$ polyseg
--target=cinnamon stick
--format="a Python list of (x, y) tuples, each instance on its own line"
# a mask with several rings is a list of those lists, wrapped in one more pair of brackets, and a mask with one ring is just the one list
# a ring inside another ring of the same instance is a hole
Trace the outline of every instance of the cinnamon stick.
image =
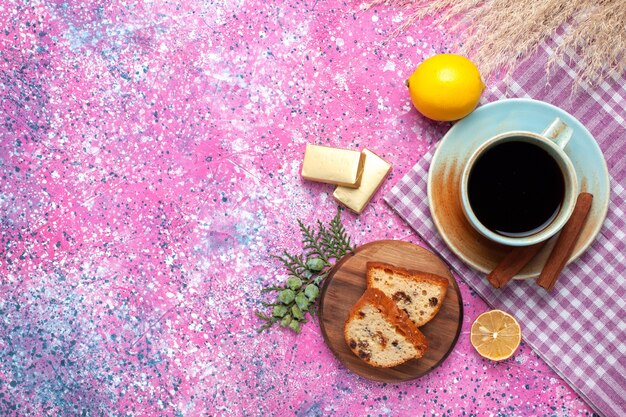
[(568, 221), (563, 228), (545, 264), (537, 281), (537, 284), (549, 291), (553, 288), (567, 261), (570, 257), (580, 234), (582, 230), (591, 207), (593, 195), (589, 193), (584, 192), (579, 194), (574, 210)]
[(509, 253), (504, 257), (491, 273), (486, 276), (488, 280), (494, 288), (501, 288), (507, 284), (514, 276), (522, 270), (525, 265), (542, 249), (545, 244), (545, 241), (533, 245), (518, 247), (513, 247)]

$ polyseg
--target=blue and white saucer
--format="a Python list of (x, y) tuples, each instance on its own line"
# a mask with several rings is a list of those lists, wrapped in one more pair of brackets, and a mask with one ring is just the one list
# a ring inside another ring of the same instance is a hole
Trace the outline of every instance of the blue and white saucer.
[[(564, 149), (575, 167), (580, 190), (594, 194), (593, 204), (585, 225), (568, 263), (574, 260), (588, 248), (600, 230), (607, 213), (610, 196), (610, 181), (605, 159), (597, 143), (591, 134), (576, 118), (559, 108), (544, 102), (528, 99), (506, 99), (481, 106), (465, 118), (456, 123), (441, 140), (433, 156), (428, 177), (428, 197), (431, 214), (437, 230), (450, 249), (466, 263), (477, 270), (488, 273), (493, 269), (510, 249), (490, 241), (481, 235), (469, 224), (462, 211), (459, 192), (460, 178), (465, 163), (474, 150), (491, 137), (507, 131), (520, 130), (541, 133), (557, 116), (573, 129), (573, 137)], [(549, 240), (542, 250), (515, 278), (522, 279), (538, 276), (555, 242), (557, 235)]]

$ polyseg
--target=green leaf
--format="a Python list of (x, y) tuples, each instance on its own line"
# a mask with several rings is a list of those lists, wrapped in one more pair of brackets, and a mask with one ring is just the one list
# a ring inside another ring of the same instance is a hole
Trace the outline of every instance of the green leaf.
[(294, 291), (299, 289), (302, 285), (302, 281), (299, 277), (294, 275), (290, 275), (287, 280), (287, 286)]
[(280, 323), (281, 326), (284, 327), (288, 326), (292, 321), (292, 319), (291, 315), (285, 315), (287, 316), (283, 317)]
[(299, 320), (304, 318), (304, 315), (302, 311), (297, 305), (293, 305), (291, 309), (291, 311), (292, 317)]
[(310, 303), (309, 299), (306, 295), (305, 292), (299, 292), (296, 296), (295, 301), (297, 306), (302, 310), (307, 310)]
[(284, 289), (286, 290), (281, 291), (278, 296), (278, 300), (284, 304), (289, 304), (294, 301), (295, 297), (295, 293), (293, 290), (289, 289)]
[(284, 305), (277, 305), (275, 306), (274, 306), (272, 314), (273, 317), (279, 317), (279, 318), (283, 317), (287, 314), (288, 310), (288, 308)]
[(263, 313), (259, 311), (255, 311), (256, 316), (260, 318), (261, 320), (265, 320), (266, 321), (271, 320), (271, 317), (270, 317)]
[(317, 285), (313, 284), (309, 284), (305, 289), (304, 293), (309, 300), (314, 300), (318, 297), (319, 293), (319, 288)]
[(267, 287), (261, 290), (262, 293), (274, 291), (280, 291), (284, 289), (284, 287), (276, 286), (270, 286), (272, 287)]
[(258, 329), (257, 330), (258, 333), (260, 333), (265, 330), (273, 326), (276, 321), (275, 320), (271, 320)]
[(310, 270), (316, 272), (323, 270), (326, 265), (326, 262), (320, 258), (309, 258), (306, 263), (306, 267)]
[(301, 323), (295, 320), (293, 320), (288, 324), (289, 328), (290, 328), (297, 333), (300, 333), (301, 329), (300, 324)]

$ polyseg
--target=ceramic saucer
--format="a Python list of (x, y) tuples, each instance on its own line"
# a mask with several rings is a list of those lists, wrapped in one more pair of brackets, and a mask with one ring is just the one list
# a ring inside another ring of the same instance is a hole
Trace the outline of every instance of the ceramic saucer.
[[(460, 178), (465, 163), (471, 153), (486, 140), (495, 135), (512, 130), (521, 130), (541, 133), (557, 116), (573, 129), (573, 136), (565, 149), (576, 170), (580, 190), (592, 193), (594, 197), (592, 207), (581, 235), (568, 262), (572, 262), (586, 250), (599, 232), (607, 213), (610, 194), (609, 175), (604, 157), (596, 141), (587, 129), (575, 118), (561, 109), (545, 102), (528, 99), (506, 99), (481, 106), (468, 116), (455, 124), (441, 140), (433, 156), (428, 177), (428, 197), (431, 214), (437, 230), (450, 249), (466, 263), (479, 271), (489, 273), (511, 248), (490, 241), (481, 235), (469, 224), (462, 211), (459, 192)], [(558, 235), (550, 239), (541, 251), (515, 278), (522, 279), (538, 276), (556, 240)]]

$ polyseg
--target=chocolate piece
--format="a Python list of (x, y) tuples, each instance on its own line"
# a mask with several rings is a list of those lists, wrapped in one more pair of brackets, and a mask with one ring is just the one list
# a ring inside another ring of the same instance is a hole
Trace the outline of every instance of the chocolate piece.
[(348, 188), (355, 188), (359, 187), (364, 165), (365, 155), (361, 152), (352, 150), (307, 144), (301, 173), (302, 177), (308, 180), (333, 184)]
[(362, 153), (365, 154), (365, 162), (360, 186), (354, 189), (338, 186), (333, 193), (334, 198), (340, 203), (358, 214), (360, 214), (376, 192), (391, 169), (390, 164), (368, 149), (364, 149)]

